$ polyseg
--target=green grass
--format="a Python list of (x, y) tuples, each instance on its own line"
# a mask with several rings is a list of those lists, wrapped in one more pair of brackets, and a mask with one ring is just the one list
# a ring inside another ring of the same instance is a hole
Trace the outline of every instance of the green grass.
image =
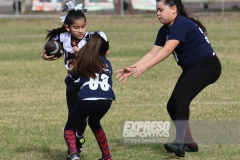
[[(45, 42), (46, 30), (61, 26), (61, 22), (57, 19), (0, 19), (0, 60), (1, 64), (0, 71), (0, 113), (0, 159), (37, 160), (61, 160), (67, 158), (66, 147), (63, 137), (63, 129), (67, 119), (67, 109), (65, 97), (65, 85), (63, 81), (66, 74), (63, 64), (63, 58), (53, 62), (41, 60), (41, 52)], [(146, 160), (176, 159), (173, 154), (167, 154), (162, 144), (122, 144), (120, 140), (121, 123), (126, 120), (170, 120), (166, 110), (166, 104), (177, 79), (181, 71), (171, 55), (168, 59), (147, 71), (138, 79), (129, 78), (126, 84), (119, 83), (113, 76), (114, 88), (117, 98), (107, 115), (101, 121), (107, 136), (112, 155), (115, 160)], [(239, 36), (240, 16), (239, 12), (218, 16), (200, 16), (200, 20), (204, 23), (208, 30), (208, 37), (222, 63), (222, 74), (219, 80), (202, 91), (193, 101), (191, 105), (191, 120), (215, 120), (222, 121), (229, 120), (240, 121), (240, 100), (239, 96), (240, 80), (240, 53)], [(114, 16), (99, 17), (95, 16), (87, 16), (87, 31), (101, 30), (105, 32), (109, 39), (111, 52), (109, 58), (115, 71), (116, 70), (133, 63), (150, 50), (155, 40), (157, 31), (161, 25), (154, 14), (136, 15), (122, 17)], [(200, 149), (198, 153), (186, 153), (186, 160), (236, 160), (240, 159), (240, 149), (239, 144), (199, 144)], [(81, 160), (94, 160), (101, 156), (96, 140), (88, 127), (85, 134), (86, 140), (81, 156)]]

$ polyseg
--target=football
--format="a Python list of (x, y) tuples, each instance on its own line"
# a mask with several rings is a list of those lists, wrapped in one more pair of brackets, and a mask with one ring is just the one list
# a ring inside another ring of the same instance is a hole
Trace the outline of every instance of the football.
[(50, 40), (46, 42), (44, 49), (46, 50), (46, 54), (47, 56), (51, 56), (53, 55), (58, 58), (62, 56), (63, 54), (64, 53), (62, 44), (58, 41), (52, 40)]

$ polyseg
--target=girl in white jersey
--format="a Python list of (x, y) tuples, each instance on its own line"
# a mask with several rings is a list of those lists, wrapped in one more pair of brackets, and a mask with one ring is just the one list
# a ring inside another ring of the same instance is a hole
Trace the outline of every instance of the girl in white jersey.
[[(64, 50), (64, 57), (65, 67), (67, 71), (67, 74), (69, 74), (70, 70), (69, 66), (71, 62), (75, 57), (78, 52), (86, 43), (88, 39), (89, 34), (86, 31), (86, 18), (83, 12), (87, 12), (85, 11), (87, 10), (82, 8), (82, 4), (75, 6), (74, 5), (72, 1), (68, 2), (67, 2), (65, 7), (62, 11), (68, 11), (68, 13), (64, 16), (60, 17), (63, 23), (63, 25), (59, 28), (54, 29), (52, 30), (48, 30), (48, 35), (47, 33), (46, 39), (51, 40), (56, 40), (62, 43)], [(77, 102), (78, 97), (78, 93), (80, 88), (78, 85), (78, 80), (76, 80), (75, 83), (66, 86), (66, 97), (68, 109), (68, 114), (69, 116), (71, 112), (75, 106)], [(49, 61), (53, 61), (57, 59), (54, 55), (52, 56), (48, 56), (47, 57), (46, 52), (43, 48), (42, 54), (42, 58), (45, 60)], [(77, 141), (77, 148), (79, 153), (80, 153), (82, 148), (82, 144), (84, 143), (84, 139), (83, 137), (79, 137), (79, 141)], [(82, 135), (82, 133), (78, 133), (76, 134)], [(85, 128), (87, 124), (88, 123), (85, 123)]]
[(181, 0), (157, 0), (156, 6), (157, 16), (162, 25), (158, 32), (156, 40), (150, 52), (138, 61), (129, 67), (126, 67), (115, 72), (116, 73), (120, 73), (116, 76), (120, 80), (124, 79), (124, 83), (131, 74), (135, 78), (139, 77), (148, 69), (159, 63), (168, 57), (172, 53), (178, 65), (182, 68), (182, 72), (168, 101), (167, 108), (170, 117), (174, 123), (176, 128), (176, 138), (174, 142), (164, 144), (165, 149), (169, 152), (174, 152), (176, 156), (183, 157), (185, 156), (185, 151), (190, 152), (198, 152), (198, 145), (193, 139), (188, 121), (190, 114), (190, 104), (194, 97), (195, 97), (207, 86), (217, 81), (221, 73), (221, 65), (219, 60), (210, 44), (208, 39), (206, 36), (206, 29), (199, 20), (189, 16), (186, 12)]

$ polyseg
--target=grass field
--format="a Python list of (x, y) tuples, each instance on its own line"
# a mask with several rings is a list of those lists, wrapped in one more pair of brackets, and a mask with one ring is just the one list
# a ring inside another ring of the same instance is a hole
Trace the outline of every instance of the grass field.
[[(41, 52), (45, 42), (46, 29), (61, 27), (60, 19), (1, 19), (0, 21), (0, 96), (0, 133), (1, 137), (0, 144), (0, 159), (25, 160), (64, 160), (67, 155), (65, 142), (63, 138), (63, 129), (67, 119), (67, 109), (65, 97), (65, 85), (63, 81), (66, 74), (63, 63), (63, 58), (53, 62), (41, 60)], [(168, 59), (147, 71), (138, 79), (129, 78), (126, 84), (119, 83), (114, 76), (114, 90), (117, 97), (110, 110), (101, 122), (106, 132), (112, 155), (114, 160), (156, 160), (177, 159), (173, 154), (167, 154), (162, 144), (122, 144), (120, 140), (121, 123), (126, 120), (170, 120), (166, 110), (166, 104), (177, 79), (181, 71), (171, 55)], [(232, 13), (227, 15), (216, 16), (212, 15), (199, 17), (208, 29), (208, 37), (222, 63), (222, 75), (218, 81), (201, 92), (192, 102), (190, 120), (240, 121), (240, 52), (240, 36), (240, 13)], [(136, 15), (122, 17), (112, 16), (88, 16), (87, 25), (88, 31), (101, 30), (105, 32), (109, 39), (111, 52), (109, 58), (114, 70), (132, 64), (147, 52), (152, 46), (155, 40), (157, 32), (161, 25), (154, 14)], [(185, 160), (240, 160), (240, 148), (239, 144), (199, 144), (200, 149), (198, 153), (186, 153)], [(88, 127), (85, 134), (86, 142), (80, 156), (82, 160), (95, 160), (101, 156), (97, 143), (90, 129)]]

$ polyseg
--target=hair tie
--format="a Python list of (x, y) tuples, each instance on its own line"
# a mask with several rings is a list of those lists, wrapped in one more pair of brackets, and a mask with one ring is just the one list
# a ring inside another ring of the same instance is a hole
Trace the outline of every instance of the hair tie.
[[(64, 8), (63, 8), (62, 12), (69, 11), (67, 12), (74, 10), (76, 11), (79, 10), (83, 12), (87, 12), (87, 9), (83, 9), (82, 6), (82, 4), (79, 4), (75, 6), (74, 5), (72, 1), (70, 1), (66, 3)], [(68, 13), (65, 15), (60, 17), (62, 23), (63, 22), (64, 22), (68, 14)]]
[[(90, 32), (89, 35), (96, 34), (100, 35), (107, 43), (108, 40), (104, 32), (100, 31), (96, 31), (94, 32)], [(89, 39), (91, 37), (90, 35)]]

